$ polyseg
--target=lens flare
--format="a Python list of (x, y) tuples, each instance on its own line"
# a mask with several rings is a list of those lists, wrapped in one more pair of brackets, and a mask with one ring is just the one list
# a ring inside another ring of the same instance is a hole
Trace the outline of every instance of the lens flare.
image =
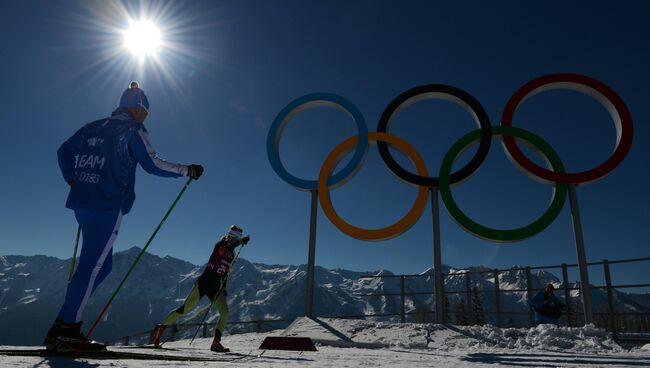
[(124, 32), (124, 46), (135, 55), (143, 59), (147, 56), (155, 56), (162, 45), (160, 31), (151, 21), (145, 20), (138, 21), (131, 21), (129, 29)]
[[(124, 90), (126, 82), (137, 79), (147, 92), (159, 87), (164, 103), (174, 103), (190, 109), (193, 102), (188, 98), (191, 94), (184, 81), (197, 75), (217, 80), (218, 76), (216, 72), (228, 63), (223, 54), (219, 53), (219, 26), (230, 24), (228, 20), (215, 18), (214, 14), (199, 12), (181, 2), (143, 0), (139, 1), (96, 1), (80, 2), (79, 11), (74, 11), (57, 20), (71, 29), (69, 43), (80, 46), (89, 56), (70, 78), (83, 87), (120, 92)], [(206, 42), (212, 46), (206, 48)]]

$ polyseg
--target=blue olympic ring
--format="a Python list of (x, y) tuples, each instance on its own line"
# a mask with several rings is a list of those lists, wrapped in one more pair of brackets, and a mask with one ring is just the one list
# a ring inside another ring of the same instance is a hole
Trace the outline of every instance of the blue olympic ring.
[(285, 181), (300, 190), (309, 191), (318, 189), (318, 180), (307, 180), (299, 178), (291, 174), (286, 170), (279, 157), (279, 142), (284, 129), (291, 119), (301, 112), (316, 107), (334, 107), (346, 113), (352, 117), (357, 127), (358, 144), (355, 149), (354, 154), (348, 164), (337, 173), (331, 176), (326, 184), (330, 187), (335, 187), (343, 182), (359, 169), (366, 155), (368, 147), (368, 129), (363, 116), (356, 106), (346, 99), (338, 95), (327, 93), (313, 93), (298, 98), (290, 103), (277, 115), (270, 128), (267, 138), (267, 154), (271, 165), (275, 172)]

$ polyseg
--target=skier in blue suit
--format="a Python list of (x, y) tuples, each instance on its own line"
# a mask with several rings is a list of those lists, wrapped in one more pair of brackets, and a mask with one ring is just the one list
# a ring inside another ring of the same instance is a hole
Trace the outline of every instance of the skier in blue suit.
[[(71, 186), (65, 207), (72, 209), (83, 234), (83, 243), (77, 268), (68, 286), (64, 303), (54, 324), (47, 333), (44, 343), (48, 349), (64, 352), (76, 350), (85, 338), (80, 330), (82, 314), (90, 296), (112, 269), (112, 250), (123, 216), (129, 212), (135, 199), (134, 187), (137, 163), (148, 173), (164, 177), (174, 177), (189, 176), (196, 180), (204, 173), (201, 165), (187, 165), (169, 162), (159, 158), (150, 143), (147, 131), (143, 124), (149, 112), (149, 102), (144, 92), (135, 81), (122, 94), (118, 108), (108, 117), (86, 124), (61, 145), (58, 151), (58, 161), (64, 180)], [(93, 341), (84, 343), (84, 350), (104, 350), (106, 345)]]
[(552, 324), (559, 325), (559, 319), (561, 316), (564, 305), (561, 300), (554, 295), (554, 291), (555, 289), (553, 284), (550, 283), (545, 286), (544, 290), (540, 292), (531, 299), (530, 304), (533, 308), (535, 312), (535, 320), (537, 325), (542, 324)]

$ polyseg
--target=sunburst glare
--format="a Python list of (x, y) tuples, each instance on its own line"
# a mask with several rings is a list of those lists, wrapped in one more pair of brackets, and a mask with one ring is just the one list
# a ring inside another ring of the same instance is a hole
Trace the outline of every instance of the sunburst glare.
[(162, 45), (160, 31), (154, 23), (148, 20), (138, 20), (140, 21), (131, 20), (130, 22), (129, 29), (123, 32), (124, 38), (124, 46), (130, 51), (142, 60), (147, 56), (155, 56)]
[(211, 19), (177, 2), (150, 2), (126, 3), (117, 1), (83, 3), (86, 11), (69, 14), (69, 19), (61, 21), (80, 30), (74, 34), (79, 39), (71, 41), (76, 45), (86, 48), (95, 61), (86, 64), (78, 69), (77, 75), (69, 75), (70, 79), (85, 84), (118, 91), (123, 88), (125, 81), (138, 80), (144, 86), (149, 87), (153, 84), (163, 87), (158, 89), (164, 99), (190, 106), (183, 80), (191, 78), (196, 74), (216, 78), (214, 69), (228, 65), (223, 53), (216, 53), (205, 47), (206, 38), (197, 38), (196, 33), (212, 29), (227, 21)]

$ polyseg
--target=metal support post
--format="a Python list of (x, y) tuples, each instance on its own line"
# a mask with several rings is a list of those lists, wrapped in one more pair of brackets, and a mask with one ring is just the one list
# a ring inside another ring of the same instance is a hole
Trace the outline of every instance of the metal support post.
[(307, 271), (307, 282), (306, 305), (305, 315), (310, 318), (313, 317), (313, 304), (314, 282), (315, 260), (315, 247), (316, 235), (317, 213), (317, 208), (318, 194), (317, 190), (311, 190), (311, 211), (310, 224), (309, 247)]
[(436, 314), (436, 323), (446, 323), (445, 317), (444, 288), (444, 276), (442, 270), (441, 250), (440, 229), (439, 213), (438, 190), (437, 188), (430, 188), (432, 211), (434, 249), (434, 270), (435, 292)]
[(593, 323), (593, 318), (591, 292), (584, 243), (579, 208), (575, 184), (568, 184), (570, 202), (573, 225), (576, 247), (578, 263), (580, 274), (580, 283), (585, 319), (585, 324)]

